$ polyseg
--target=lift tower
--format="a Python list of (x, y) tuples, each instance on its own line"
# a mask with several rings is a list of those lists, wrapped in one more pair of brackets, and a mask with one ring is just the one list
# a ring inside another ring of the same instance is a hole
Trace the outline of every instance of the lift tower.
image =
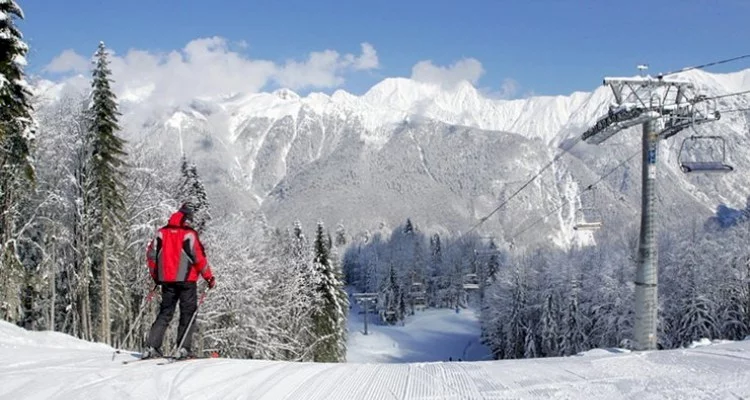
[[(603, 85), (611, 87), (616, 101), (609, 106), (608, 113), (597, 120), (595, 125), (582, 134), (581, 140), (591, 144), (600, 144), (619, 132), (637, 125), (642, 125), (642, 199), (641, 222), (635, 282), (635, 320), (633, 336), (635, 350), (646, 350), (657, 349), (657, 312), (658, 308), (657, 279), (657, 258), (655, 204), (655, 193), (657, 154), (659, 140), (668, 138), (693, 125), (718, 120), (719, 116), (718, 111), (708, 112), (696, 107), (705, 101), (705, 97), (694, 95), (694, 85), (687, 81), (666, 79), (662, 76), (652, 77), (648, 75), (630, 78), (604, 78)], [(644, 71), (648, 66), (639, 65), (639, 70)]]

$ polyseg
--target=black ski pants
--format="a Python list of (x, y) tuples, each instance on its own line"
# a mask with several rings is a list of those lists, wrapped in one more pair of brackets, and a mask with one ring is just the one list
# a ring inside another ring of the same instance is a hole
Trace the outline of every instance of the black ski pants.
[[(174, 282), (174, 283), (161, 283), (162, 298), (158, 315), (150, 330), (147, 341), (147, 345), (161, 351), (161, 347), (165, 332), (171, 321), (179, 301), (180, 314), (177, 337), (175, 345), (179, 345), (179, 341), (181, 340), (190, 321), (197, 308), (197, 282)], [(190, 330), (187, 334), (182, 347), (190, 352), (192, 335), (196, 327), (196, 322), (194, 320)]]

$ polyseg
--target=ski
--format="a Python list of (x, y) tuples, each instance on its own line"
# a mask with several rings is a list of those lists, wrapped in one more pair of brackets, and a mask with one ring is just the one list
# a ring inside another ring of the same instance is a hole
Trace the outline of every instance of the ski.
[(123, 364), (126, 365), (143, 361), (156, 360), (164, 360), (164, 359), (168, 360), (172, 358), (173, 357), (163, 356), (161, 357), (150, 357), (145, 359), (141, 359), (127, 360), (122, 361)]
[(172, 364), (172, 363), (185, 361), (192, 360), (198, 360), (206, 357), (189, 357), (183, 358), (169, 357), (165, 357), (165, 361), (159, 363), (156, 365), (165, 365)]

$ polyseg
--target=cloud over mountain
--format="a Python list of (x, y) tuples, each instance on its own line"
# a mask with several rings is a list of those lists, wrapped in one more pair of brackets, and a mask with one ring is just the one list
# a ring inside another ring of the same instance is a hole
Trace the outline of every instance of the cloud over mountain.
[[(338, 87), (344, 84), (349, 74), (379, 68), (379, 62), (376, 49), (369, 43), (361, 43), (360, 55), (329, 50), (311, 52), (305, 60), (286, 60), (283, 64), (268, 60), (251, 58), (241, 51), (246, 45), (233, 46), (224, 38), (216, 36), (191, 40), (183, 49), (166, 52), (160, 52), (132, 49), (121, 55), (113, 54), (111, 66), (116, 90), (124, 100), (142, 100), (152, 97), (158, 98), (160, 102), (180, 104), (198, 97), (216, 97), (239, 93), (253, 93), (274, 84), (294, 89), (313, 88), (321, 89)], [(48, 73), (85, 73), (90, 65), (88, 58), (71, 50), (65, 50), (48, 64), (43, 70)]]

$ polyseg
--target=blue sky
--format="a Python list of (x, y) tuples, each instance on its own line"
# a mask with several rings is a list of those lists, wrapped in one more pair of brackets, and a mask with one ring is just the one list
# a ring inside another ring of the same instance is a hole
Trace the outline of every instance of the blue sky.
[[(362, 42), (369, 43), (377, 53), (377, 68), (342, 67), (334, 78), (300, 89), (330, 92), (339, 87), (359, 95), (378, 81), (391, 76), (411, 77), (413, 65), (428, 59), (435, 66), (448, 66), (464, 58), (473, 58), (479, 61), (484, 72), (475, 82), (476, 86), (492, 91), (500, 91), (504, 82), (514, 81), (517, 87), (511, 97), (525, 96), (530, 93), (552, 95), (596, 88), (604, 75), (634, 75), (636, 63), (650, 63), (653, 73), (750, 53), (750, 1), (738, 0), (706, 1), (555, 1), (529, 0), (509, 1), (385, 0), (373, 1), (289, 0), (267, 1), (217, 0), (208, 1), (186, 0), (108, 0), (20, 1), (27, 19), (19, 24), (30, 46), (29, 72), (53, 76), (43, 69), (67, 48), (89, 58), (101, 39), (120, 56), (132, 48), (160, 53), (183, 49), (191, 40), (217, 36), (225, 38), (231, 51), (250, 59), (258, 59), (283, 64), (292, 59), (303, 63), (311, 52), (333, 50), (341, 54), (360, 55)], [(710, 69), (720, 73), (750, 67), (747, 61)]]

